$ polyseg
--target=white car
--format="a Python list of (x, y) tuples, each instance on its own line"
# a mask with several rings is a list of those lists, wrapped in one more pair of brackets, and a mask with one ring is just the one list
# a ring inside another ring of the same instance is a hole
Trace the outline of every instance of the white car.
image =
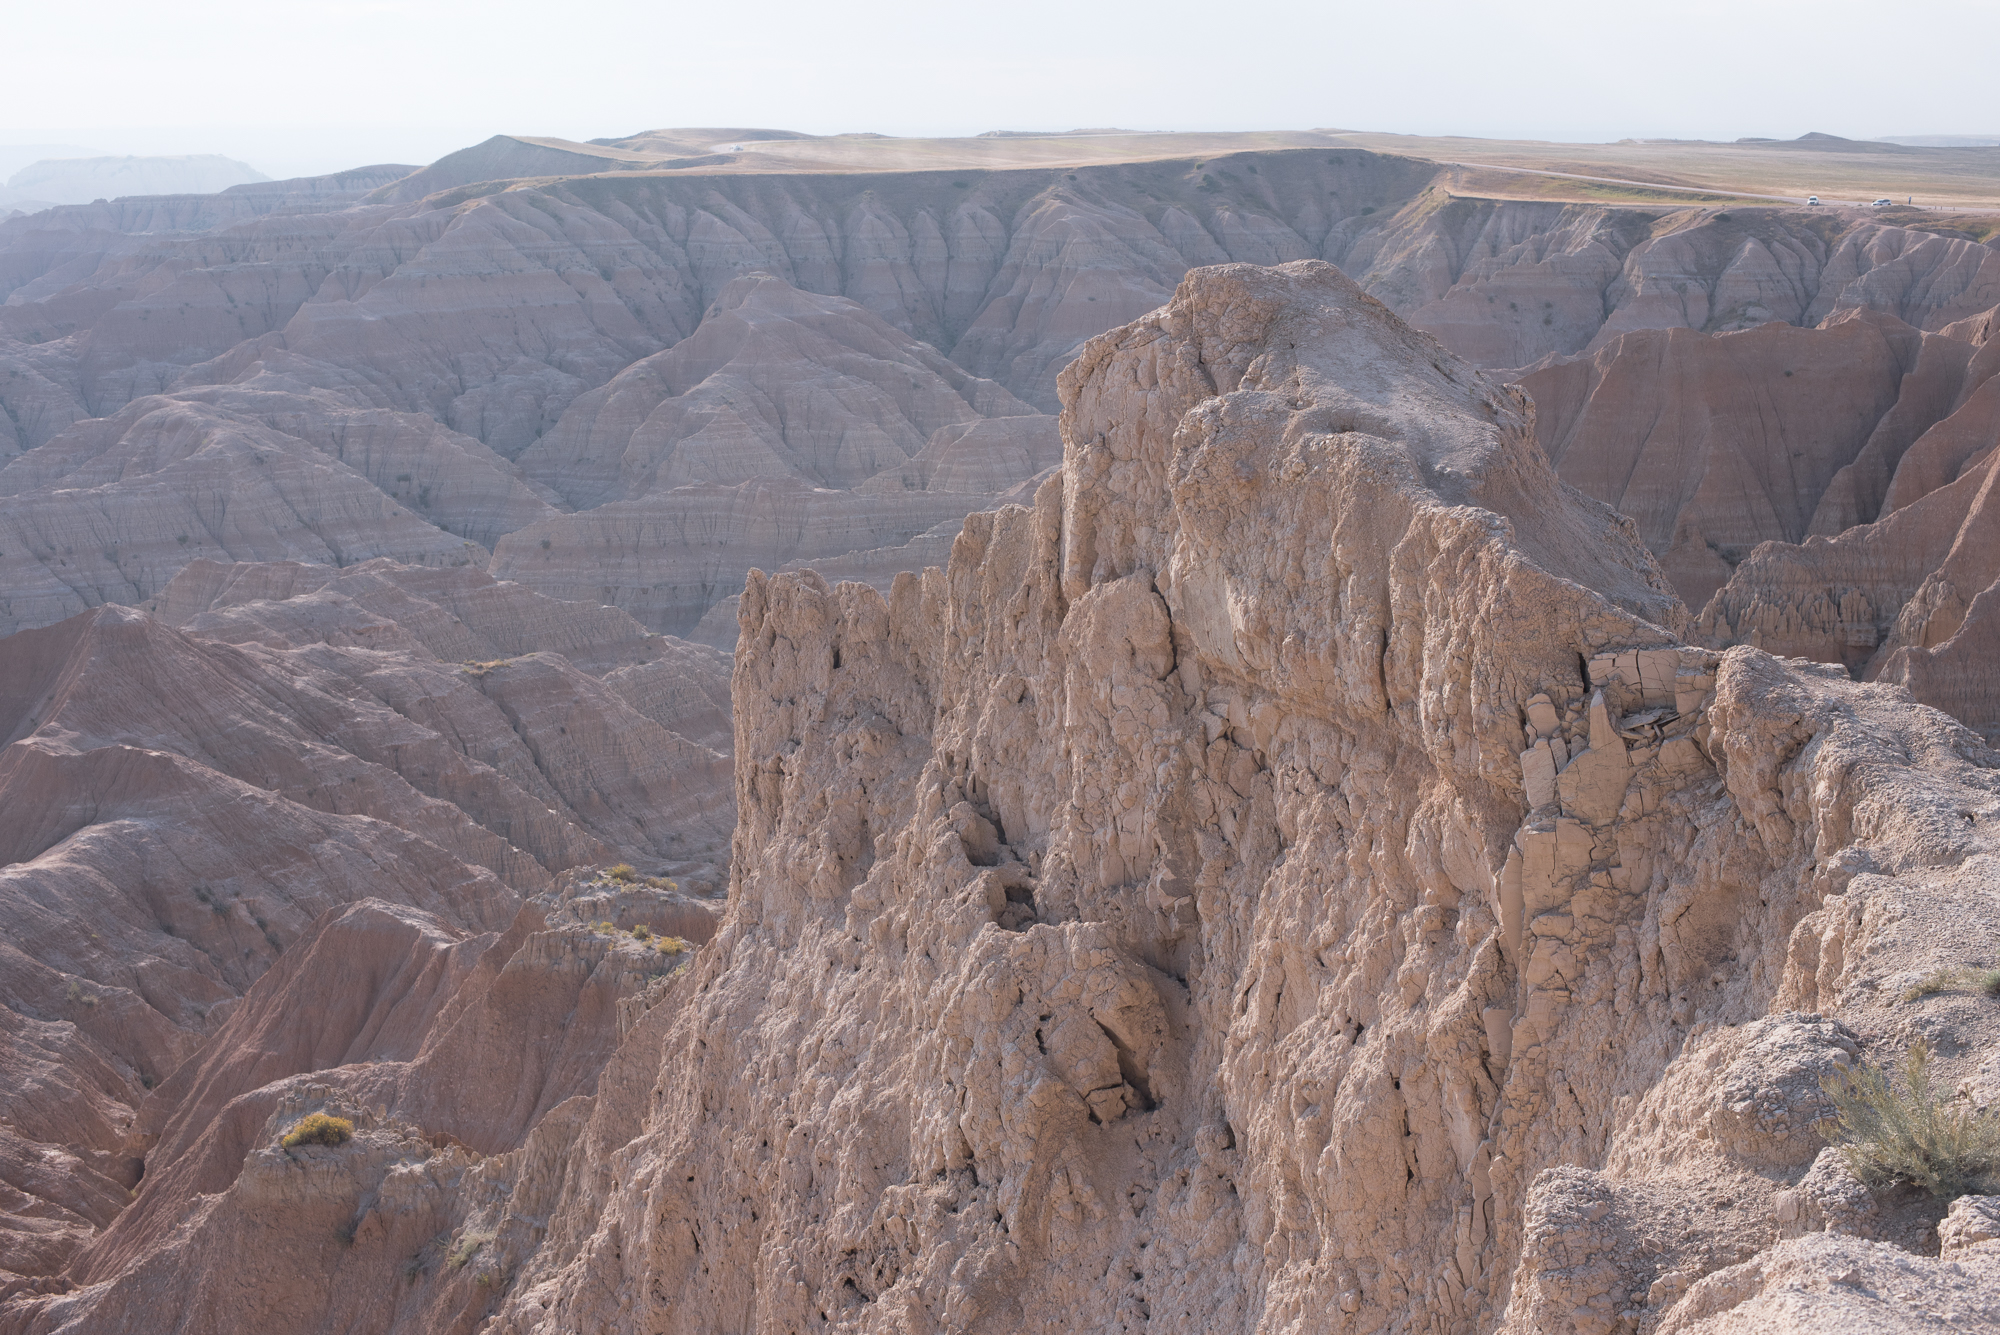
[(1879, 208), (1892, 206), (1892, 200), (1884, 196), (1873, 201), (1871, 207)]
[(1809, 206), (1819, 206), (1820, 200), (1817, 195), (1812, 195), (1807, 198), (1806, 203)]

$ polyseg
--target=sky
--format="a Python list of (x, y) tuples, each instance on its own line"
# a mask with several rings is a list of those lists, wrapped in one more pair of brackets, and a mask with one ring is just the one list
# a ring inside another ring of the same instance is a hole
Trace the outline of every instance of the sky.
[(904, 0), (788, 0), (692, 6), (669, 0), (486, 0), (478, 5), (422, 0), (99, 0), (86, 8), (3, 0), (0, 29), (10, 60), (0, 87), (0, 146), (60, 145), (106, 153), (226, 153), (278, 178), (384, 161), (422, 163), (499, 132), (591, 139), (668, 126), (767, 127), (822, 133), (961, 135), (996, 129), (1344, 129), (1597, 142), (1627, 138), (2000, 133), (2000, 108), (1991, 95), (2000, 24), (1997, 0), (1694, 0), (1649, 4), (1270, 0), (1234, 5), (1178, 0), (1021, 0), (970, 7)]

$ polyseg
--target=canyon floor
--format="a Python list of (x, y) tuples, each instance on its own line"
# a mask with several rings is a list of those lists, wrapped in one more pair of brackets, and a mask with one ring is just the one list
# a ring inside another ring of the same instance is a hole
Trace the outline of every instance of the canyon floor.
[[(1826, 1082), (1928, 1045), (1945, 1099), (1966, 1113), (2000, 1104), (2000, 1007), (1968, 981), (1997, 964), (2000, 645), (2000, 247), (2000, 151), (1828, 142), (1534, 146), (1307, 131), (1255, 135), (1013, 134), (925, 141), (719, 128), (588, 142), (500, 135), (429, 164), (48, 209), (0, 225), (0, 1332), (1071, 1330), (1598, 1332), (2000, 1329), (2000, 1198), (1860, 1180), (1828, 1139)], [(1725, 194), (1881, 193), (1894, 175), (1947, 210), (1798, 206)], [(328, 1143), (284, 1143), (311, 1113), (345, 1120)]]

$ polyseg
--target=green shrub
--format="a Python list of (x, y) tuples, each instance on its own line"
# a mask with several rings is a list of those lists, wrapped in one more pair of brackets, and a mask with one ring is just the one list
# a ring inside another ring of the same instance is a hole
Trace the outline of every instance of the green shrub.
[(1899, 1180), (1911, 1181), (1942, 1200), (1952, 1200), (2000, 1177), (2000, 1112), (1950, 1105), (1931, 1086), (1929, 1045), (1919, 1038), (1906, 1055), (1900, 1089), (1881, 1068), (1867, 1063), (1826, 1078), (1822, 1087), (1835, 1106), (1835, 1116), (1820, 1124), (1821, 1134), (1840, 1149), (1851, 1171), (1873, 1187)]
[(312, 1113), (300, 1120), (282, 1139), (282, 1146), (288, 1149), (308, 1144), (338, 1146), (352, 1140), (354, 1125), (351, 1120), (322, 1113)]
[(682, 953), (692, 949), (691, 943), (684, 939), (676, 936), (661, 936), (654, 939), (653, 943), (656, 950), (663, 954), (674, 955)]
[(649, 939), (652, 935), (650, 928), (644, 924), (639, 924), (632, 929), (631, 934), (636, 940), (643, 942)]
[(635, 869), (629, 864), (621, 863), (613, 866), (607, 870), (606, 874), (611, 880), (623, 883), (632, 882), (636, 876)]

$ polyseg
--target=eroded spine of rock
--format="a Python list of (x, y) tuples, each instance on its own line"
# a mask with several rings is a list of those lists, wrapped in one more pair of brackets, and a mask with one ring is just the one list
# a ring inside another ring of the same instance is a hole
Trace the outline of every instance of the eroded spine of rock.
[[(1838, 981), (1787, 936), (1817, 940), (1860, 833), (1891, 840), (1914, 819), (1871, 770), (1889, 733), (1935, 788), (1992, 789), (1974, 739), (1941, 715), (1907, 708), (1857, 729), (1870, 688), (1676, 643), (1686, 617), (1627, 521), (1557, 482), (1532, 439), (1522, 401), (1457, 362), (1325, 265), (1197, 270), (1161, 312), (1093, 341), (1063, 377), (1065, 466), (1028, 507), (970, 519), (945, 569), (899, 578), (889, 596), (800, 573), (749, 581), (736, 663), (738, 823), (731, 907), (665, 1047), (681, 1054), (598, 1217), (531, 1265), (500, 1329), (873, 1329), (1465, 1330), (1614, 1329), (1661, 1274), (1699, 1275), (1724, 1249), (1700, 1222), (1651, 1250), (1606, 1245), (1580, 1271), (1557, 1246), (1588, 1191), (1619, 1203), (1684, 1146), (1658, 1088), (1706, 1105), (1715, 1024), (1838, 1000)], [(1776, 1156), (1812, 1153), (1804, 1136), (1789, 1145), (1708, 1136), (1699, 1153)]]

